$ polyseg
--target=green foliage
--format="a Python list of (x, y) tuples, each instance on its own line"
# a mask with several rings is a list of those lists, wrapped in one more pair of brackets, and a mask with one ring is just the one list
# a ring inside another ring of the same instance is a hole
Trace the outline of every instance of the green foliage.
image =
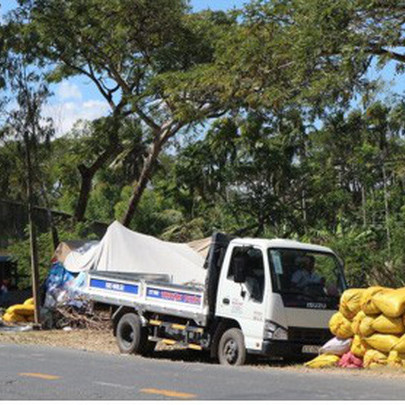
[[(30, 243), (28, 233), (26, 239), (17, 241), (8, 247), (9, 252), (12, 258), (17, 261), (18, 268), (17, 272), (19, 279), (17, 287), (20, 289), (28, 288), (32, 285), (31, 280), (31, 264)], [(49, 233), (38, 235), (37, 240), (38, 247), (39, 267), (40, 281), (44, 281), (49, 270), (50, 266), (50, 260), (53, 254), (52, 247), (52, 239)]]
[[(18, 269), (18, 276), (21, 278), (17, 287), (21, 289), (31, 287), (31, 264), (30, 245), (27, 228), (26, 234), (26, 238), (15, 242), (8, 247), (9, 254), (11, 255), (12, 259), (17, 261)], [(54, 253), (52, 239), (50, 232), (37, 235), (40, 280), (41, 284), (45, 280), (51, 266), (51, 259)], [(97, 236), (91, 232), (91, 228), (90, 224), (80, 223), (74, 226), (67, 224), (59, 227), (59, 236), (61, 241), (76, 240), (96, 240)]]
[[(134, 217), (131, 223), (131, 228), (138, 232), (159, 236), (168, 227), (179, 221), (182, 216), (182, 214), (170, 208), (163, 195), (153, 190), (147, 189), (144, 194), (142, 199), (138, 207), (137, 213)], [(126, 208), (130, 197), (132, 188), (129, 186), (122, 188), (121, 199), (115, 206), (115, 217), (118, 218), (122, 217), (122, 214)]]

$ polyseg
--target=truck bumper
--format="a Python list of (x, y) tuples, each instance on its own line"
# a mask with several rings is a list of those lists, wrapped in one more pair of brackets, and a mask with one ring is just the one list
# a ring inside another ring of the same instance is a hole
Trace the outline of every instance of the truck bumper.
[(297, 342), (292, 342), (284, 340), (285, 341), (265, 340), (262, 346), (262, 350), (258, 351), (249, 351), (250, 353), (262, 356), (269, 357), (285, 357), (310, 356), (316, 356), (316, 353), (303, 353), (302, 348), (309, 343)]

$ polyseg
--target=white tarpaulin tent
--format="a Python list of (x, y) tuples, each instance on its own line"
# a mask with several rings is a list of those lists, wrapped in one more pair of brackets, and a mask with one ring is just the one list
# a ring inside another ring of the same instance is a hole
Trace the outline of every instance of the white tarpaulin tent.
[(134, 273), (143, 273), (168, 275), (173, 283), (178, 284), (194, 283), (204, 284), (207, 271), (203, 268), (204, 258), (189, 246), (187, 244), (166, 242), (150, 236), (133, 232), (116, 221), (110, 225), (101, 241), (97, 243), (89, 243), (76, 250), (72, 250), (66, 257), (62, 265), (70, 272), (77, 272), (93, 270), (110, 271)]

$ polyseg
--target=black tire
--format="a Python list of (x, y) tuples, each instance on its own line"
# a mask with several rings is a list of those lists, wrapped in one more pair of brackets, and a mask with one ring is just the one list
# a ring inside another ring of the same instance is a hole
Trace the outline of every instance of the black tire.
[(148, 336), (147, 329), (142, 326), (139, 316), (134, 313), (128, 313), (123, 315), (117, 324), (116, 335), (117, 342), (120, 352), (126, 354), (146, 354), (153, 350), (155, 346), (148, 344), (153, 342), (148, 342)]
[(243, 334), (241, 330), (237, 328), (233, 328), (227, 330), (222, 336), (219, 342), (218, 349), (218, 355), (219, 363), (223, 365), (239, 366), (244, 364), (246, 360), (246, 351)]

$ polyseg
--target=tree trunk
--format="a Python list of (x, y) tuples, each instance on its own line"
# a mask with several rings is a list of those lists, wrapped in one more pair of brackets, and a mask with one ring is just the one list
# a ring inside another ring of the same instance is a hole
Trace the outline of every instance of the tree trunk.
[(124, 226), (129, 227), (134, 214), (135, 210), (138, 205), (143, 193), (147, 186), (156, 163), (159, 154), (162, 147), (160, 140), (156, 140), (152, 145), (150, 149), (149, 153), (145, 161), (140, 175), (131, 198), (126, 212), (121, 222)]
[(95, 174), (95, 171), (90, 170), (89, 168), (82, 164), (78, 166), (81, 177), (81, 183), (79, 196), (75, 210), (74, 215), (74, 220), (81, 223), (84, 219), (89, 197), (90, 195), (92, 185), (92, 181)]
[(163, 124), (160, 128), (155, 130), (154, 140), (150, 147), (148, 155), (144, 162), (141, 173), (135, 187), (126, 212), (123, 217), (122, 221), (121, 221), (124, 226), (129, 227), (135, 211), (148, 184), (157, 161), (160, 152), (164, 144), (178, 132), (185, 124), (181, 122), (168, 121), (167, 123)]
[(83, 164), (77, 165), (81, 176), (81, 183), (79, 195), (74, 214), (74, 219), (76, 222), (80, 222), (84, 221), (87, 207), (92, 187), (92, 183), (95, 175), (108, 161), (122, 151), (122, 145), (119, 144), (118, 131), (121, 124), (120, 121), (121, 117), (118, 112), (114, 115), (112, 126), (109, 130), (109, 144), (102, 154), (99, 155), (92, 165), (88, 167)]
[(385, 167), (385, 163), (383, 162), (382, 166), (383, 182), (384, 196), (385, 218), (386, 235), (387, 239), (387, 245), (389, 257), (391, 254), (391, 238), (389, 220), (389, 207), (387, 183), (387, 179)]
[(372, 186), (370, 192), (371, 190), (372, 208), (371, 212), (372, 220), (371, 218), (373, 227), (376, 227), (376, 218), (375, 205), (376, 207), (375, 196), (374, 189)]
[(40, 322), (40, 306), (39, 283), (39, 276), (38, 255), (36, 235), (36, 231), (34, 221), (33, 189), (32, 170), (30, 147), (28, 134), (24, 134), (24, 138), (27, 173), (27, 189), (28, 211), (29, 234), (30, 238), (31, 261), (32, 279), (32, 287), (34, 302), (34, 321), (37, 326)]
[(366, 198), (366, 191), (364, 186), (362, 183), (361, 187), (362, 205), (363, 222), (363, 226), (366, 230), (367, 226), (367, 217)]
[(305, 188), (302, 189), (301, 198), (302, 217), (302, 218), (304, 226), (304, 231), (306, 234), (307, 230), (307, 210), (306, 197), (306, 193)]
[(260, 215), (258, 219), (256, 232), (254, 233), (254, 237), (256, 238), (262, 236), (262, 235), (264, 231), (264, 225), (265, 219), (264, 217)]

